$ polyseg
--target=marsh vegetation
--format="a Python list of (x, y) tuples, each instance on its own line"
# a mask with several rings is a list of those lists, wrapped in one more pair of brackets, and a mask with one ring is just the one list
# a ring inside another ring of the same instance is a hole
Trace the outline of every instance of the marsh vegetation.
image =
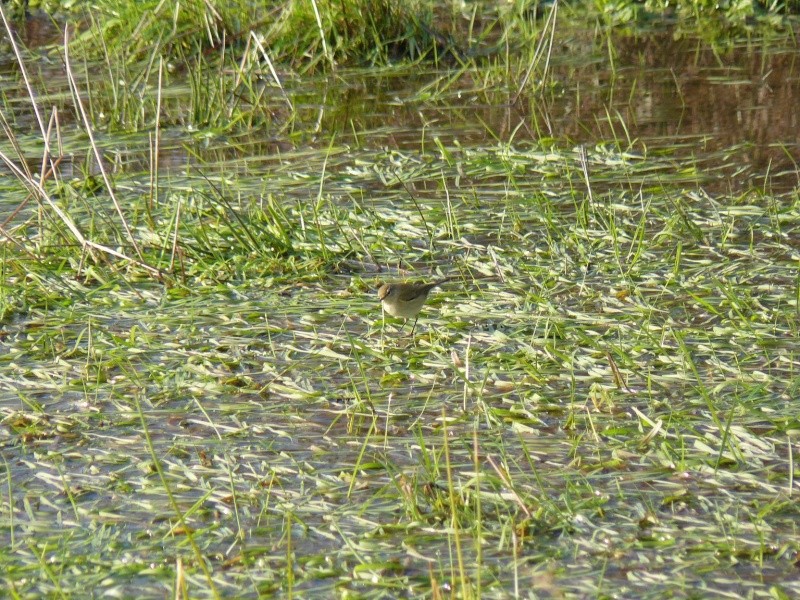
[[(796, 6), (629, 3), (325, 3), (317, 1), (262, 7), (250, 2), (129, 2), (2, 4), (7, 29), (0, 40), (1, 161), (0, 396), (4, 584), (9, 597), (159, 597), (530, 598), (797, 597), (800, 539), (797, 493), (800, 267), (800, 98)], [(459, 276), (433, 293), (413, 334), (382, 314), (375, 290), (386, 279), (428, 279)]]

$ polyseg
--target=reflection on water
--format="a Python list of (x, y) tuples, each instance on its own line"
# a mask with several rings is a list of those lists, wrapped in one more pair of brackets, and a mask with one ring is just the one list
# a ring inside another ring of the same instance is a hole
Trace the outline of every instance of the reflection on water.
[[(282, 96), (273, 90), (250, 98), (243, 92), (242, 104), (252, 101), (256, 117), (251, 128), (229, 132), (225, 137), (191, 134), (190, 89), (181, 82), (172, 80), (163, 94), (159, 164), (162, 173), (183, 170), (195, 157), (229, 171), (233, 163), (250, 160), (282, 162), (304, 148), (326, 148), (332, 135), (351, 150), (386, 148), (417, 152), (434, 152), (437, 145), (469, 147), (495, 146), (498, 142), (555, 144), (562, 147), (580, 144), (613, 143), (623, 149), (691, 158), (695, 169), (714, 175), (701, 179), (707, 191), (727, 191), (756, 187), (779, 194), (798, 186), (800, 81), (796, 49), (790, 39), (767, 42), (752, 40), (720, 50), (698, 39), (678, 38), (670, 28), (639, 35), (613, 35), (613, 64), (603, 41), (591, 32), (571, 32), (553, 53), (549, 76), (542, 86), (524, 92), (512, 106), (517, 80), (487, 86), (484, 82), (498, 79), (489, 66), (465, 71), (452, 82), (452, 72), (413, 70), (404, 74), (362, 71), (341, 71), (336, 78), (307, 78), (284, 81), (296, 111), (291, 115)], [(107, 136), (98, 134), (111, 166), (132, 173), (151, 170), (151, 140), (145, 133)], [(71, 161), (95, 173), (83, 136), (73, 144), (67, 142), (68, 155), (60, 167), (69, 175)], [(31, 45), (53, 40), (54, 27), (32, 17), (21, 35)], [(60, 106), (62, 133), (68, 139), (74, 113), (68, 95), (61, 94), (42, 104)], [(36, 81), (38, 94), (66, 89), (64, 77), (51, 74)], [(20, 126), (24, 126), (28, 112), (24, 97), (10, 100)], [(105, 123), (100, 111), (94, 115), (101, 131)], [(153, 95), (156, 89), (143, 88), (141, 93)]]

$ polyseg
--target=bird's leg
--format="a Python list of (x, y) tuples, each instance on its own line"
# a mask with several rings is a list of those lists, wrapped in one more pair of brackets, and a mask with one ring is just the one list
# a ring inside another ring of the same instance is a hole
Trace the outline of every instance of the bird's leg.
[(414, 324), (411, 331), (410, 336), (413, 337), (418, 318), (418, 314), (415, 318)]

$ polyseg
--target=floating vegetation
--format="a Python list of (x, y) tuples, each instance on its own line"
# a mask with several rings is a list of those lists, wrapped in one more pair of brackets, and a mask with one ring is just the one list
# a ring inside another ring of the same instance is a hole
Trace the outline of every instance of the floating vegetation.
[[(800, 423), (797, 408), (800, 204), (796, 129), (789, 128), (799, 94), (792, 38), (735, 45), (724, 58), (700, 39), (676, 41), (675, 73), (660, 63), (670, 34), (646, 33), (640, 43), (562, 24), (549, 12), (527, 23), (536, 43), (530, 55), (496, 64), (484, 56), (447, 64), (423, 60), (387, 67), (273, 71), (227, 44), (172, 71), (158, 49), (131, 48), (131, 62), (106, 62), (103, 76), (61, 47), (39, 57), (19, 46), (3, 87), (0, 309), (0, 423), (4, 585), (14, 597), (110, 595), (153, 597), (638, 597), (745, 595), (785, 598), (800, 596), (796, 565), (800, 544), (794, 474)], [(431, 293), (414, 330), (382, 314), (376, 291), (383, 280), (456, 278)]]

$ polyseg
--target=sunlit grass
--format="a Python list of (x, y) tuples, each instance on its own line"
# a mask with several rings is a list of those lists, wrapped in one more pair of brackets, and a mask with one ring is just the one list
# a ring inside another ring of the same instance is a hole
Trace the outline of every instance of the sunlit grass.
[[(638, 140), (624, 111), (610, 111), (580, 127), (598, 127), (594, 144), (543, 134), (556, 120), (535, 102), (573, 90), (534, 48), (516, 70), (468, 61), (450, 71), (340, 72), (335, 86), (311, 76), (260, 91), (226, 59), (196, 58), (181, 79), (148, 55), (149, 65), (116, 63), (96, 82), (70, 60), (76, 91), (64, 96), (65, 82), (30, 76), (60, 107), (38, 138), (22, 131), (18, 97), (2, 108), (10, 127), (0, 148), (18, 171), (3, 180), (3, 260), (0, 275), (0, 417), (4, 442), (2, 497), (4, 584), (18, 597), (108, 595), (358, 597), (643, 597), (738, 594), (795, 597), (798, 536), (795, 482), (798, 309), (797, 240), (800, 197), (766, 172), (739, 187), (740, 149), (703, 153), (705, 140)], [(432, 295), (413, 336), (382, 316), (374, 290), (383, 279), (461, 274)], [(95, 128), (91, 142), (73, 98), (80, 97)], [(515, 97), (531, 111), (524, 126), (506, 102)], [(389, 119), (399, 109), (426, 117), (421, 122)], [(119, 84), (118, 78), (150, 85), (147, 94)], [(361, 104), (344, 104), (354, 88), (365, 93)], [(105, 160), (107, 181), (97, 169), (95, 150)]]

